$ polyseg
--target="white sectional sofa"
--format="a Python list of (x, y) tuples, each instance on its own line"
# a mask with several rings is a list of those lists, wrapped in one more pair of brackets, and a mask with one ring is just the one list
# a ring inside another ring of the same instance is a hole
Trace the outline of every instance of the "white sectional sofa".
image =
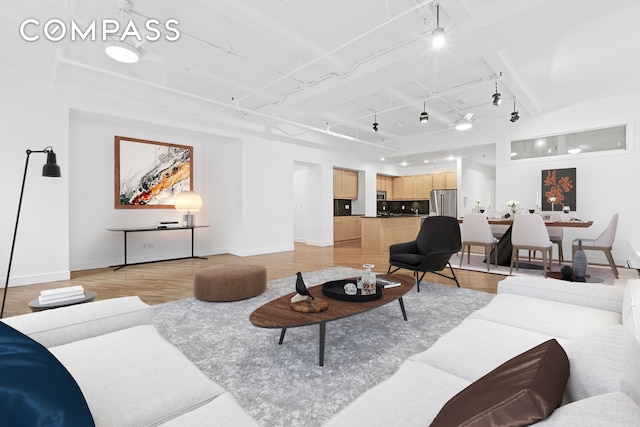
[(383, 426), (427, 426), (433, 421), (443, 406), (456, 394), (508, 360), (552, 338), (556, 339), (568, 356), (570, 372), (562, 405), (547, 418), (535, 424), (542, 426), (640, 426), (640, 420), (640, 285), (640, 280), (630, 280), (624, 291), (608, 285), (573, 283), (544, 278), (508, 277), (499, 284), (498, 294), (488, 305), (472, 314), (458, 326), (442, 337), (427, 350), (406, 360), (392, 377), (367, 391), (329, 421), (326, 427)]
[(79, 386), (97, 426), (202, 426), (206, 425), (227, 426), (258, 426), (228, 392), (207, 377), (176, 348), (160, 336), (152, 323), (152, 308), (137, 297), (124, 297), (27, 314), (3, 319), (4, 323), (25, 334), (46, 347), (69, 371)]
[[(329, 421), (326, 427), (391, 426), (428, 426), (451, 398), (506, 361), (552, 338), (558, 341), (568, 356), (570, 371), (562, 405), (546, 419), (537, 423), (541, 426), (639, 426), (640, 419), (640, 280), (630, 280), (624, 291), (607, 285), (569, 283), (551, 279), (509, 277), (499, 284), (498, 294), (488, 305), (472, 314), (428, 349), (407, 359), (392, 377), (367, 391)], [(228, 392), (209, 379), (179, 351), (160, 336), (152, 324), (152, 308), (135, 297), (124, 297), (7, 318), (2, 321), (42, 344), (61, 361), (80, 387), (95, 423), (99, 426), (254, 426), (258, 425)]]

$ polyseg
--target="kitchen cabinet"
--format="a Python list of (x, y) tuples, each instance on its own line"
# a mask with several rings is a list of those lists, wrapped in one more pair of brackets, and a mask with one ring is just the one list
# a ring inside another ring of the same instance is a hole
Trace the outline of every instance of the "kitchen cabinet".
[(335, 199), (345, 199), (354, 200), (358, 199), (358, 172), (349, 170), (334, 168), (333, 173), (333, 193)]
[(376, 187), (377, 191), (382, 191), (386, 192), (386, 196), (388, 200), (394, 200), (393, 185), (394, 177), (390, 176), (382, 175), (377, 174), (376, 179)]
[(340, 216), (338, 217), (334, 217), (334, 242), (353, 240), (361, 238), (361, 216)]
[(435, 172), (432, 174), (433, 178), (432, 185), (432, 189), (457, 189), (457, 171), (445, 171), (443, 172)]

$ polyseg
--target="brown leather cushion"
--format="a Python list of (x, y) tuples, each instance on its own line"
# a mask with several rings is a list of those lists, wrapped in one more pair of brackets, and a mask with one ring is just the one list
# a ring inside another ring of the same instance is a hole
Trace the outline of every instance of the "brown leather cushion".
[(561, 403), (569, 375), (569, 361), (565, 352), (555, 339), (551, 339), (513, 358), (470, 385), (448, 401), (443, 407), (432, 423), (431, 427), (474, 426), (506, 426), (513, 427), (530, 425), (549, 416)]

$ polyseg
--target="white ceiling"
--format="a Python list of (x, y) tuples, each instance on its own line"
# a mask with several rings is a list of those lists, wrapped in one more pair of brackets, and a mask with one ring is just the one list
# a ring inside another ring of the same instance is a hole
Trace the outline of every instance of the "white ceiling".
[[(445, 132), (453, 132), (453, 122), (471, 112), (476, 126), (499, 120), (508, 121), (515, 105), (522, 120), (573, 104), (640, 90), (640, 29), (640, 3), (636, 0), (583, 1), (577, 0), (440, 0), (440, 24), (447, 33), (447, 44), (439, 50), (431, 46), (430, 34), (435, 26), (435, 2), (415, 0), (131, 0), (131, 9), (127, 17), (143, 30), (146, 17), (179, 20), (180, 40), (141, 43), (142, 59), (136, 64), (124, 65), (105, 57), (102, 42), (72, 41), (51, 42), (42, 39), (28, 44), (17, 35), (20, 23), (27, 18), (37, 18), (43, 23), (52, 18), (81, 23), (119, 17), (113, 0), (4, 0), (0, 10), (0, 48), (7, 53), (0, 65), (29, 69), (58, 84), (95, 86), (98, 82), (132, 97), (149, 100), (148, 91), (172, 97), (181, 113), (204, 119), (223, 113), (236, 120), (265, 125), (291, 137), (327, 132), (364, 150), (383, 146), (380, 152), (399, 159), (402, 140), (420, 135), (435, 138)], [(487, 147), (461, 150), (455, 155), (487, 157)], [(496, 82), (504, 101), (498, 108), (491, 104)], [(411, 162), (435, 157), (443, 153), (413, 153)], [(426, 125), (417, 121), (424, 105), (431, 118)], [(374, 119), (380, 124), (378, 134), (371, 130)]]

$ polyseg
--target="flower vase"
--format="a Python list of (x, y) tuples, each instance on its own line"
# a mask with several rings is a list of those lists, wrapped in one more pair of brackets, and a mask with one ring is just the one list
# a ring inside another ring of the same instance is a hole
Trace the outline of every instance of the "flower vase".
[(582, 244), (582, 240), (579, 240), (578, 247), (573, 255), (573, 259), (572, 263), (575, 277), (575, 281), (582, 282), (586, 282), (587, 259)]

